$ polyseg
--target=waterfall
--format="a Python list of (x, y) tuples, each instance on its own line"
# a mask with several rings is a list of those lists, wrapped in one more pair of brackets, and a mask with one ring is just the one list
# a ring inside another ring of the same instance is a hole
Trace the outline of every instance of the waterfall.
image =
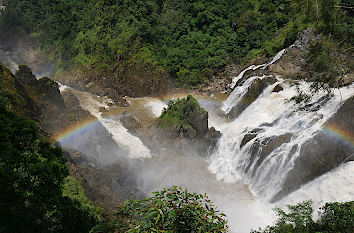
[[(95, 116), (105, 129), (111, 134), (114, 141), (122, 148), (129, 152), (129, 158), (145, 158), (151, 156), (150, 151), (143, 143), (139, 138), (129, 133), (116, 116), (111, 116), (103, 117), (99, 109), (101, 107), (108, 108), (107, 102), (111, 100), (102, 97), (98, 97), (86, 92), (77, 91), (70, 88), (71, 91), (77, 96), (80, 102), (81, 107), (86, 110), (90, 112), (91, 115)], [(64, 90), (70, 87), (64, 85), (60, 85), (60, 90)]]
[[(334, 90), (329, 96), (327, 91), (321, 91), (315, 94), (311, 93), (310, 83), (304, 81), (296, 82), (276, 77), (277, 81), (264, 89), (263, 93), (240, 114), (237, 118), (218, 127), (223, 133), (216, 150), (209, 158), (209, 170), (216, 174), (217, 179), (227, 182), (234, 182), (241, 180), (247, 184), (254, 195), (263, 199), (270, 200), (282, 189), (285, 178), (294, 165), (295, 159), (300, 156), (300, 151), (305, 142), (313, 138), (321, 129), (323, 125), (338, 109), (342, 103), (354, 94), (354, 85)], [(254, 76), (245, 81), (241, 85), (236, 86), (223, 105), (222, 110), (226, 113), (239, 104), (242, 98), (247, 92), (252, 84), (257, 78), (261, 79), (265, 77), (258, 77)], [(293, 101), (288, 101), (300, 92), (312, 95), (308, 103), (298, 105)], [(251, 69), (266, 68), (270, 63), (254, 67), (249, 67), (240, 73), (233, 82), (234, 83), (241, 78), (246, 71)], [(271, 92), (276, 85), (281, 85), (284, 90), (277, 93)], [(281, 56), (284, 51), (280, 51), (271, 63), (275, 61)]]
[(230, 86), (232, 90), (235, 86), (237, 81), (241, 79), (245, 73), (246, 72), (250, 70), (264, 69), (268, 67), (270, 65), (274, 63), (281, 58), (285, 51), (285, 49), (284, 49), (280, 51), (279, 51), (269, 63), (267, 63), (259, 65), (252, 65), (243, 70), (239, 75), (234, 78), (233, 79), (231, 84), (230, 85)]

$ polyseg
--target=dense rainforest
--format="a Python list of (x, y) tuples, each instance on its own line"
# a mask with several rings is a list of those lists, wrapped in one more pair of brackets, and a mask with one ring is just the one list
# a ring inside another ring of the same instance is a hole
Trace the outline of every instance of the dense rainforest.
[(326, 0), (322, 1), (306, 0), (243, 0), (239, 1), (223, 0), (174, 1), (170, 0), (129, 1), (125, 0), (94, 0), (84, 1), (66, 0), (62, 1), (48, 0), (25, 1), (21, 0), (5, 0), (6, 9), (1, 18), (2, 24), (10, 25), (29, 34), (38, 40), (41, 48), (50, 54), (62, 70), (75, 70), (86, 67), (120, 75), (137, 70), (143, 70), (155, 73), (167, 73), (181, 85), (190, 86), (199, 84), (211, 78), (214, 73), (231, 63), (243, 63), (260, 56), (270, 56), (293, 43), (296, 39), (299, 32), (310, 26), (335, 38), (341, 43), (350, 47), (354, 39), (352, 2), (348, 0)]

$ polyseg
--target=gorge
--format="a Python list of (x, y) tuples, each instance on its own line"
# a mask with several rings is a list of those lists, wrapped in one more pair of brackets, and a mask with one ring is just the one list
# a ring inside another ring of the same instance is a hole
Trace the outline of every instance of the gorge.
[[(342, 221), (349, 219), (345, 229), (353, 228), (354, 198), (354, 107), (353, 10), (350, 1), (271, 0), (219, 1), (210, 0), (204, 1), (112, 1), (102, 0), (82, 2), (77, 0), (45, 1), (0, 1), (0, 147), (0, 185), (8, 188), (0, 190), (1, 200), (0, 223), (0, 232), (63, 232), (117, 232), (130, 230), (140, 232), (140, 220), (155, 214), (140, 212), (145, 208), (156, 209), (157, 216), (153, 221), (155, 225), (164, 218), (157, 206), (171, 202), (157, 200), (153, 207), (139, 206), (133, 214), (144, 214), (130, 218), (120, 214), (132, 203), (161, 195), (169, 187), (178, 186), (199, 197), (209, 199), (215, 203), (215, 208), (226, 214), (227, 225), (220, 232), (250, 232), (279, 222), (280, 212), (274, 213), (274, 209), (311, 201), (314, 209), (313, 218), (321, 223), (323, 206), (330, 202), (341, 203), (348, 206), (348, 215), (339, 217)], [(288, 221), (283, 229), (263, 232), (282, 232), (290, 228), (296, 232), (309, 232)], [(214, 209), (204, 203), (207, 210), (214, 214)], [(18, 193), (24, 196), (19, 202), (15, 197)], [(51, 198), (52, 190), (56, 191), (57, 199)], [(178, 219), (180, 227), (188, 221)], [(187, 201), (187, 191), (180, 193)], [(16, 215), (24, 224), (18, 226)], [(153, 226), (148, 231), (159, 232)], [(54, 184), (43, 185), (48, 180)], [(200, 213), (194, 215), (203, 219)]]
[[(323, 91), (314, 94), (307, 103), (297, 104), (290, 99), (300, 91), (304, 93), (311, 93), (310, 83), (300, 80), (292, 80), (273, 74), (249, 77), (241, 82), (247, 70), (268, 69), (282, 60), (281, 55), (289, 53), (292, 47), (281, 51), (272, 62), (246, 69), (233, 79), (231, 94), (211, 95), (190, 91), (175, 90), (161, 96), (137, 98), (125, 98), (129, 106), (122, 107), (113, 104), (109, 98), (98, 96), (59, 84), (60, 92), (67, 104), (77, 98), (77, 103), (71, 105), (78, 105), (90, 115), (66, 125), (61, 130), (53, 129), (57, 141), (65, 148), (70, 148), (87, 155), (92, 159), (91, 165), (104, 170), (110, 179), (119, 179), (111, 184), (113, 195), (120, 195), (121, 201), (133, 194), (137, 197), (147, 195), (153, 191), (172, 185), (179, 185), (197, 192), (206, 193), (228, 217), (231, 232), (245, 232), (270, 223), (274, 219), (271, 208), (310, 199), (315, 200), (315, 207), (330, 201), (349, 201), (353, 198), (354, 190), (352, 185), (354, 164), (353, 159), (353, 135), (354, 85), (350, 84), (327, 92)], [(209, 112), (208, 124), (222, 133), (214, 148), (202, 154), (194, 153), (179, 155), (182, 151), (172, 147), (156, 149), (159, 145), (159, 141), (145, 143), (142, 134), (135, 133), (153, 122), (167, 106), (168, 100), (187, 96), (192, 93), (198, 100), (201, 106)], [(125, 128), (120, 119), (125, 116), (133, 116), (142, 126)], [(257, 95), (252, 85), (267, 79)], [(114, 174), (114, 167), (116, 163), (125, 170)], [(238, 114), (231, 117), (229, 113), (237, 108)], [(281, 86), (281, 90), (275, 91), (276, 86)]]

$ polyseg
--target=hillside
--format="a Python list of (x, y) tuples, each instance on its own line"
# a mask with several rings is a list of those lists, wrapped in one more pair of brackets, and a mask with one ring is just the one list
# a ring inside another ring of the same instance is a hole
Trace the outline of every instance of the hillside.
[[(116, 88), (121, 95), (140, 96), (155, 94), (169, 87), (166, 80), (173, 80), (177, 85), (194, 86), (209, 81), (229, 64), (244, 64), (253, 59), (261, 57), (270, 57), (280, 50), (292, 44), (300, 32), (308, 27), (315, 27), (317, 31), (330, 35), (343, 47), (350, 50), (353, 43), (353, 12), (350, 0), (337, 1), (333, 0), (318, 1), (306, 0), (289, 1), (285, 0), (244, 0), (240, 1), (222, 0), (177, 1), (171, 0), (127, 1), (122, 0), (116, 1), (99, 0), (81, 1), (66, 0), (62, 1), (32, 1), (13, 0), (5, 2), (6, 8), (1, 17), (1, 24), (9, 25), (35, 38), (40, 49), (50, 54), (50, 57), (56, 61), (59, 71), (71, 71), (77, 75), (70, 83), (95, 93), (100, 92), (90, 86), (110, 86)], [(122, 84), (130, 87), (126, 89), (122, 88)]]

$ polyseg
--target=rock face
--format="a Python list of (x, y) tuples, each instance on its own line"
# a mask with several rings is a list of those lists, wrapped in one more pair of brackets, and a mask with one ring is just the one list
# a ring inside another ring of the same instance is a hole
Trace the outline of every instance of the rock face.
[(289, 78), (293, 79), (299, 77), (305, 77), (307, 70), (306, 65), (305, 54), (307, 51), (308, 46), (312, 41), (320, 39), (321, 35), (317, 34), (313, 29), (308, 29), (303, 31), (299, 37), (295, 42), (294, 45), (286, 49), (286, 50), (282, 57), (278, 60), (276, 64), (273, 64), (268, 67), (268, 70), (272, 73), (279, 75), (285, 78)]
[(41, 115), (41, 111), (39, 107), (35, 104), (21, 84), (19, 80), (15, 78), (13, 74), (7, 68), (7, 67), (0, 63), (1, 89), (2, 93), (6, 96), (13, 111), (20, 115), (28, 117), (32, 119), (38, 120), (39, 116)]
[(143, 127), (142, 122), (141, 124), (140, 120), (133, 116), (127, 115), (123, 115), (120, 119), (120, 120), (125, 128), (127, 128), (129, 131), (134, 133), (135, 132)]
[(116, 211), (116, 207), (121, 203), (130, 198), (140, 198), (145, 196), (138, 190), (134, 175), (127, 169), (130, 167), (125, 164), (115, 164), (108, 166), (98, 167), (95, 161), (81, 153), (74, 150), (66, 150), (63, 155), (67, 158), (70, 174), (80, 181), (85, 193), (90, 200), (94, 202), (95, 205), (104, 208), (106, 216), (112, 216)]
[(344, 133), (342, 132), (354, 132), (354, 97), (350, 97), (340, 108), (336, 114), (325, 123), (323, 130), (319, 132), (314, 138), (310, 140), (304, 145), (302, 147), (300, 151), (300, 156), (296, 159), (292, 170), (288, 173), (284, 183), (283, 189), (278, 194), (273, 197), (272, 201), (276, 201), (293, 191), (299, 188), (304, 184), (329, 171), (339, 166), (340, 164), (354, 159), (354, 148), (352, 144), (346, 141), (347, 140), (353, 141), (353, 136), (349, 133), (346, 140), (345, 140), (328, 132), (333, 131)]
[[(120, 148), (112, 138), (111, 134), (98, 122), (98, 120), (87, 111), (82, 109), (78, 100), (74, 94), (67, 90), (60, 93), (57, 83), (45, 77), (38, 80), (27, 66), (20, 66), (18, 71), (15, 76), (15, 80), (18, 81), (19, 85), (28, 96), (28, 97), (39, 110), (40, 113), (37, 118), (37, 121), (41, 126), (44, 132), (48, 133), (51, 138), (60, 139), (61, 146), (74, 149), (82, 153), (91, 158), (95, 158), (100, 167), (118, 160), (120, 157), (124, 156), (127, 152)], [(85, 134), (80, 134), (80, 137), (72, 136), (62, 137), (64, 135), (73, 133), (81, 128), (85, 128)]]
[(267, 78), (259, 79), (259, 78), (255, 80), (249, 88), (247, 92), (242, 98), (240, 102), (240, 103), (233, 107), (227, 115), (229, 118), (233, 119), (237, 117), (250, 105), (255, 101), (268, 85), (274, 84), (276, 81), (276, 79), (271, 77), (265, 77)]
[[(266, 138), (262, 140), (256, 139), (253, 143), (250, 148), (251, 155), (248, 166), (246, 167), (245, 171), (247, 172), (255, 162), (255, 166), (253, 167), (252, 174), (253, 177), (258, 168), (261, 164), (267, 157), (269, 155), (277, 148), (283, 144), (286, 143), (290, 142), (291, 139), (293, 135), (289, 133), (278, 136)], [(258, 135), (256, 130), (254, 133), (246, 134), (243, 140), (242, 139), (241, 147), (242, 147)]]
[(279, 84), (275, 86), (272, 92), (277, 92), (275, 93), (282, 91), (283, 89), (283, 87)]
[(71, 91), (67, 90), (60, 93), (57, 83), (47, 78), (37, 80), (29, 68), (25, 66), (21, 66), (15, 77), (0, 63), (0, 72), (2, 82), (0, 86), (6, 90), (5, 95), (11, 100), (10, 105), (16, 113), (30, 117), (39, 124), (44, 135), (57, 139), (56, 134), (64, 129), (64, 135), (68, 132), (74, 131), (78, 128), (85, 126), (86, 122), (92, 123), (90, 127), (85, 127), (85, 133), (79, 136), (67, 137), (60, 137), (60, 142), (55, 143), (63, 148), (70, 172), (82, 185), (87, 196), (91, 200), (97, 205), (103, 207), (107, 216), (111, 216), (116, 212), (115, 208), (119, 203), (124, 201), (129, 198), (138, 198), (143, 196), (137, 188), (135, 175), (131, 172), (139, 168), (139, 163), (129, 163), (125, 156), (126, 152), (120, 148), (114, 141), (108, 132), (89, 112), (82, 109), (80, 105), (79, 101)]
[(111, 72), (93, 67), (87, 67), (75, 74), (63, 73), (55, 76), (55, 79), (78, 90), (92, 93), (101, 96), (107, 96), (113, 100), (116, 105), (124, 107), (128, 106), (128, 102), (123, 98), (124, 96), (135, 97), (142, 97), (152, 95), (158, 95), (166, 92), (170, 88), (173, 86), (167, 74), (163, 73), (156, 73), (145, 70), (145, 71), (139, 68), (127, 67), (126, 69), (115, 72)]
[[(131, 116), (127, 117), (128, 116), (123, 117), (123, 124), (128, 120), (132, 122), (128, 124), (131, 125), (136, 129), (133, 133), (141, 138), (145, 145), (150, 148), (154, 152), (159, 153), (163, 149), (169, 149), (173, 151), (178, 151), (179, 154), (188, 156), (195, 155), (204, 156), (214, 149), (218, 140), (221, 136), (220, 132), (216, 131), (214, 127), (208, 128), (208, 112), (201, 108), (196, 100), (192, 96), (188, 96), (187, 99), (184, 99), (175, 104), (179, 106), (170, 107), (166, 110), (166, 114), (173, 119), (160, 118), (154, 123), (146, 127), (141, 127)], [(178, 111), (173, 113), (170, 109), (178, 109), (173, 111)], [(130, 130), (133, 128), (129, 126), (128, 129)], [(178, 117), (176, 116), (183, 117), (183, 119)]]

